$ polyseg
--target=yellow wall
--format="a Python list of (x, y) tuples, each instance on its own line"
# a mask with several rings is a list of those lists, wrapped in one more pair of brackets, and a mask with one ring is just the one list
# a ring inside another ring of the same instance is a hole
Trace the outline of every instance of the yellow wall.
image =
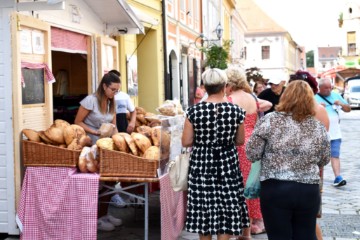
[(158, 21), (158, 26), (153, 26), (148, 23), (143, 22), (145, 29), (145, 34), (121, 36), (117, 38), (119, 46), (120, 69), (122, 76), (122, 90), (127, 93), (126, 76), (126, 55), (130, 56), (132, 54), (137, 57), (138, 69), (138, 97), (134, 97), (133, 99), (136, 106), (140, 106), (151, 112), (156, 113), (155, 109), (164, 101), (164, 77), (163, 50), (161, 9), (161, 1), (147, 0), (140, 1), (140, 0), (135, 1), (129, 0), (128, 3), (134, 8), (150, 18)]

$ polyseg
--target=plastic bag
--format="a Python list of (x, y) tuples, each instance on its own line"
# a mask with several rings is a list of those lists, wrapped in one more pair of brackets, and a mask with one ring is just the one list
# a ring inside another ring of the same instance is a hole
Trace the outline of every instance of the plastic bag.
[(251, 167), (249, 175), (245, 185), (244, 196), (248, 199), (255, 199), (260, 197), (260, 177), (261, 163), (260, 161), (256, 161), (251, 164)]
[(188, 174), (189, 164), (190, 152), (186, 149), (178, 156), (176, 156), (175, 160), (169, 162), (169, 174), (171, 187), (172, 187), (174, 191), (186, 191), (188, 187), (187, 180), (188, 182)]

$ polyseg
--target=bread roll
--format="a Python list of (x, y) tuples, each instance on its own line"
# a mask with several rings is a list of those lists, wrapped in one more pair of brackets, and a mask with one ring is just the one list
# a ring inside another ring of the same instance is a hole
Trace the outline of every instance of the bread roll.
[(138, 148), (137, 147), (134, 140), (133, 139), (128, 133), (120, 132), (122, 133), (118, 133), (122, 136), (123, 136), (127, 144), (130, 149), (131, 153), (136, 156), (139, 156)]
[(149, 147), (145, 152), (144, 151), (143, 158), (149, 159), (158, 160), (160, 159), (160, 151), (159, 147), (155, 146), (153, 146)]
[(161, 127), (153, 127), (151, 133), (151, 138), (154, 146), (158, 146), (158, 147), (160, 146), (161, 132)]
[(115, 144), (119, 151), (127, 153), (131, 152), (130, 151), (130, 150), (127, 144), (125, 139), (121, 134), (117, 133), (113, 135), (112, 138)]
[(92, 173), (94, 173), (98, 171), (97, 167), (94, 162), (87, 162), (86, 165), (88, 171)]
[(36, 142), (41, 142), (41, 139), (38, 132), (34, 130), (30, 129), (23, 129), (22, 131), (25, 136), (26, 136), (28, 140)]
[(115, 145), (113, 139), (109, 137), (105, 137), (105, 138), (98, 139), (96, 142), (96, 145), (100, 148), (108, 150), (113, 150), (115, 149)]
[(148, 138), (142, 134), (138, 133), (132, 133), (131, 136), (135, 142), (135, 143), (139, 150), (143, 153), (151, 146), (151, 142), (149, 138)]

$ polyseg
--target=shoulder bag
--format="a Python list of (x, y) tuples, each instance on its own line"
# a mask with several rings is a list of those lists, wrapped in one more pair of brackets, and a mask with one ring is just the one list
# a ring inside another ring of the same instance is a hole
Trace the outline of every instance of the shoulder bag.
[(260, 177), (261, 163), (260, 161), (256, 161), (251, 164), (251, 167), (249, 175), (246, 182), (244, 193), (245, 198), (250, 199), (255, 199), (260, 197)]
[(188, 180), (188, 173), (190, 154), (190, 150), (186, 148), (185, 147), (180, 155), (176, 157), (174, 161), (170, 161), (168, 167), (168, 171), (170, 179), (170, 184), (174, 191), (186, 191), (188, 186), (187, 182)]

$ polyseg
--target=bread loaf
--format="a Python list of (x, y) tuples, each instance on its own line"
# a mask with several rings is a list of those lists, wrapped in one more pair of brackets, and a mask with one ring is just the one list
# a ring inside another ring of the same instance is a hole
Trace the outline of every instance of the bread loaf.
[(122, 136), (123, 136), (127, 144), (130, 149), (131, 153), (136, 156), (139, 156), (138, 148), (137, 147), (134, 140), (133, 139), (128, 133), (120, 132), (122, 133), (118, 133)]
[(115, 145), (113, 139), (108, 137), (106, 137), (104, 138), (99, 139), (96, 141), (96, 145), (100, 148), (108, 150), (113, 150), (115, 149)]
[(117, 133), (113, 135), (112, 138), (115, 144), (119, 151), (127, 153), (131, 152), (130, 151), (130, 150), (127, 143), (126, 142), (125, 138), (121, 135), (121, 134)]
[(144, 134), (136, 133), (135, 132), (131, 134), (131, 136), (135, 142), (135, 143), (139, 150), (143, 153), (151, 146), (151, 141), (146, 136), (142, 135)]
[(85, 131), (81, 126), (74, 124), (69, 125), (71, 126), (66, 126), (64, 129), (64, 138), (67, 145), (71, 144), (71, 143), (76, 137), (79, 141), (83, 135), (86, 135)]
[(100, 132), (100, 138), (109, 137), (110, 137), (114, 134), (116, 126), (114, 124), (108, 123), (103, 123), (100, 128), (99, 130)]
[(145, 125), (141, 126), (140, 126), (136, 128), (136, 130), (137, 132), (142, 134), (149, 138), (150, 140), (151, 138), (151, 127), (147, 126), (143, 126)]
[(22, 132), (27, 138), (28, 140), (36, 142), (41, 142), (41, 139), (38, 132), (34, 130), (30, 129), (23, 129)]
[(84, 147), (81, 152), (79, 158), (78, 165), (80, 172), (85, 173), (87, 173), (88, 172), (86, 164), (87, 163), (86, 156), (90, 151), (90, 147)]
[(84, 147), (82, 146), (81, 146), (78, 139), (76, 137), (67, 147), (67, 149), (72, 150), (80, 150)]
[(44, 131), (39, 131), (38, 133), (42, 141), (43, 142), (47, 144), (57, 145), (56, 144), (55, 142), (54, 142), (45, 135)]
[(49, 139), (53, 142), (58, 145), (60, 144), (64, 144), (65, 142), (64, 136), (62, 128), (57, 127), (54, 125), (51, 126), (51, 127), (44, 131), (44, 133), (48, 139)]
[(135, 107), (136, 113), (139, 114), (144, 114), (145, 115), (146, 114), (146, 110), (144, 108), (140, 107)]
[(143, 158), (157, 160), (161, 159), (160, 158), (160, 151), (159, 147), (155, 146), (152, 146), (148, 148), (143, 155)]
[(82, 135), (79, 140), (79, 144), (84, 147), (84, 146), (88, 146), (88, 147), (92, 146), (92, 138), (91, 140), (90, 136), (86, 135)]

